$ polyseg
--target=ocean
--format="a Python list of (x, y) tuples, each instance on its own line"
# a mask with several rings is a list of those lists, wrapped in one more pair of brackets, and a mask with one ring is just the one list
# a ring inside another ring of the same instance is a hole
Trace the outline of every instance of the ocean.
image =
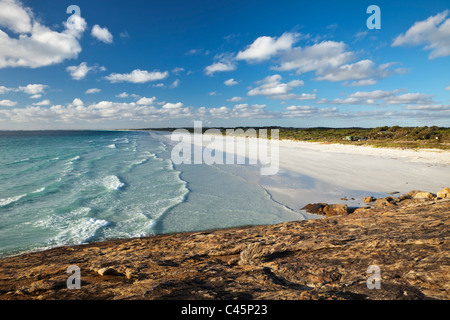
[(0, 257), (47, 249), (59, 246), (72, 245), (116, 239), (149, 236), (157, 234), (206, 230), (247, 225), (270, 224), (301, 219), (301, 215), (272, 200), (270, 195), (259, 185), (249, 182), (239, 174), (239, 170), (245, 170), (242, 165), (231, 165), (183, 164), (175, 166), (171, 159), (171, 141), (158, 132), (138, 131), (0, 131)]

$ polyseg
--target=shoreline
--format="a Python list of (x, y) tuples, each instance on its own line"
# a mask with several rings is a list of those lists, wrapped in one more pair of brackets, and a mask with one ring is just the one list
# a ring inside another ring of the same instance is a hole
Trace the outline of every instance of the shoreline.
[[(346, 197), (348, 206), (357, 206), (361, 204), (362, 197), (370, 195), (377, 197), (387, 196), (393, 192), (406, 193), (411, 190), (439, 190), (447, 186), (446, 176), (450, 176), (450, 151), (429, 151), (401, 150), (348, 145), (344, 144), (325, 144), (313, 142), (287, 141), (279, 140), (279, 169), (277, 175), (267, 176), (261, 176), (258, 171), (261, 165), (240, 165), (241, 169), (238, 173), (253, 183), (259, 185), (269, 193), (275, 201), (297, 212), (308, 202), (327, 202), (344, 203), (340, 200)], [(247, 138), (235, 136), (225, 137), (221, 141), (205, 142), (201, 145), (225, 152), (226, 139), (235, 139), (237, 147), (235, 152), (237, 156), (249, 157), (248, 149), (257, 147), (258, 141), (262, 138)], [(234, 165), (220, 165), (221, 167), (232, 171)], [(170, 140), (170, 134), (166, 132), (160, 135)], [(210, 139), (214, 135), (207, 135)], [(266, 142), (270, 140), (261, 139)]]
[[(167, 299), (192, 300), (240, 299), (297, 300), (398, 300), (408, 299), (419, 300), (450, 299), (450, 268), (447, 262), (450, 257), (448, 230), (450, 223), (450, 198), (425, 200), (419, 199), (404, 205), (368, 209), (345, 215), (316, 220), (291, 221), (273, 225), (247, 226), (205, 231), (155, 235), (150, 237), (114, 240), (74, 246), (61, 247), (0, 260), (0, 273), (4, 275), (0, 283), (0, 300), (65, 300), (116, 299), (163, 300)], [(81, 288), (77, 290), (67, 288), (67, 269), (71, 264), (81, 268)], [(381, 269), (381, 290), (371, 290), (366, 284), (368, 267), (374, 265)]]

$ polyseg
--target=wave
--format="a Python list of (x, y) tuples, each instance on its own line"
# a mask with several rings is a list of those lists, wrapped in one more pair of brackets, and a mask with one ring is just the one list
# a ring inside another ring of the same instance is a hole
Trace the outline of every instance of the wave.
[(114, 175), (112, 175), (105, 177), (103, 180), (103, 184), (107, 189), (112, 190), (119, 190), (125, 186), (126, 184), (121, 181), (118, 177)]
[(117, 139), (113, 139), (113, 143), (114, 142), (126, 144), (130, 143), (129, 139), (127, 138), (115, 138)]
[(80, 156), (78, 155), (74, 157), (67, 160), (68, 162), (72, 162), (76, 160), (80, 160)]
[(50, 239), (49, 239), (48, 243), (54, 246), (62, 245), (77, 244), (82, 244), (87, 242), (94, 238), (96, 234), (100, 229), (106, 227), (111, 223), (108, 221), (94, 218), (84, 217), (85, 218), (78, 219), (76, 223), (70, 224), (70, 227), (63, 230), (56, 236)]
[(18, 201), (24, 197), (28, 195), (27, 194), (23, 194), (21, 195), (4, 199), (0, 199), (0, 207), (3, 207)]
[(34, 193), (32, 194), (39, 193), (43, 192), (46, 188), (47, 187), (43, 187), (41, 188), (36, 190), (31, 193)]
[(107, 147), (112, 149), (116, 149), (116, 145), (114, 144), (110, 144), (112, 145), (108, 145)]

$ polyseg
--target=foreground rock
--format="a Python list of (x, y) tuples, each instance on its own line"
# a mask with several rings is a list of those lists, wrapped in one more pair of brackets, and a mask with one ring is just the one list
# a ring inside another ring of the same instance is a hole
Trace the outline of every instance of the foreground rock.
[[(290, 222), (268, 226), (243, 227), (216, 231), (166, 235), (59, 248), (0, 260), (0, 299), (450, 299), (450, 200), (425, 200), (405, 206), (399, 205), (366, 209), (354, 213), (322, 219)], [(81, 272), (81, 289), (67, 289), (67, 267), (77, 265)], [(369, 266), (377, 266), (381, 272), (380, 289), (369, 289), (366, 282), (372, 274), (367, 272)]]
[(325, 215), (329, 217), (348, 214), (348, 206), (344, 204), (331, 204), (319, 203), (315, 203), (313, 204), (309, 204), (301, 209), (311, 213)]

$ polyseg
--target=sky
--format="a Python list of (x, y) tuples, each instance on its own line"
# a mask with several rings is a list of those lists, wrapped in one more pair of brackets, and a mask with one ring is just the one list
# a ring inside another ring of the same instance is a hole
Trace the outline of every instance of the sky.
[[(338, 1), (200, 0), (100, 1), (0, 0), (0, 130), (61, 129), (112, 129), (192, 126), (195, 120), (209, 127), (240, 126), (333, 127), (422, 126), (450, 126), (450, 5), (449, 1)], [(377, 10), (367, 10), (370, 5), (377, 5)]]

